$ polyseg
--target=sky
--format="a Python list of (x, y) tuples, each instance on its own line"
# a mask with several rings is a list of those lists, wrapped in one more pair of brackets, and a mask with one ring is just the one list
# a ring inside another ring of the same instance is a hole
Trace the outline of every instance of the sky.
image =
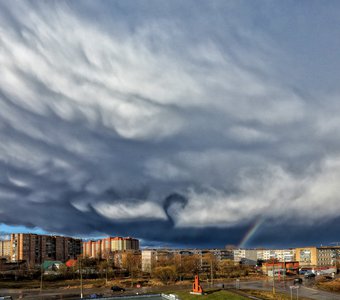
[(167, 1), (163, 0), (79, 1), (0, 1), (0, 231), (51, 233), (81, 237), (111, 236), (131, 236), (141, 239), (143, 246), (195, 247), (222, 247), (226, 245), (249, 247), (292, 247), (306, 245), (326, 245), (340, 240), (340, 138), (340, 101), (340, 57), (340, 3), (336, 1), (241, 1)]

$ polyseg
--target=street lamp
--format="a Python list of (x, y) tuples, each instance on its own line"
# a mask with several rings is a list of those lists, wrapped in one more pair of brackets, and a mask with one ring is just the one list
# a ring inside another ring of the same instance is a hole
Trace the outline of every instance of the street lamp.
[(297, 289), (296, 290), (297, 299), (296, 297), (297, 300), (299, 296), (298, 292), (299, 288), (299, 286), (290, 286), (290, 290), (291, 300), (293, 300), (293, 289)]
[(40, 284), (40, 294), (42, 292), (43, 286), (43, 272), (44, 274), (43, 261), (41, 264), (41, 269)]
[(80, 298), (83, 299), (83, 285), (82, 270), (82, 261), (80, 256), (79, 259), (79, 265), (80, 281)]

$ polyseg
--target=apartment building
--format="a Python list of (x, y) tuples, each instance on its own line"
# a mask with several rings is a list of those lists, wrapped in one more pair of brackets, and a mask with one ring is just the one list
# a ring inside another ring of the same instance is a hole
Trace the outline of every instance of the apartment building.
[(25, 261), (31, 265), (40, 264), (46, 260), (59, 260), (64, 262), (69, 259), (76, 258), (81, 254), (81, 240), (68, 237), (42, 235), (26, 233), (20, 233), (16, 234), (11, 234), (10, 245), (10, 257), (11, 261)]
[(296, 253), (296, 259), (300, 264), (301, 267), (321, 267), (332, 266), (336, 265), (340, 258), (340, 246), (322, 246), (320, 247), (311, 247), (297, 248), (295, 249)]
[(237, 263), (241, 263), (249, 265), (256, 265), (258, 257), (258, 250), (256, 249), (233, 249), (234, 261)]
[(295, 249), (260, 249), (258, 250), (257, 251), (257, 259), (265, 260), (265, 261), (274, 259), (279, 261), (280, 262), (291, 262), (295, 261)]
[(142, 252), (142, 270), (145, 272), (151, 272), (153, 268), (164, 261), (172, 259), (179, 259), (179, 261), (183, 261), (186, 257), (195, 255), (199, 260), (201, 270), (210, 269), (211, 265), (210, 256), (208, 255), (213, 255), (216, 261), (227, 260), (233, 260), (234, 256), (233, 250), (225, 249), (143, 249)]
[(213, 254), (217, 260), (217, 261), (226, 260), (234, 260), (234, 251), (231, 249), (208, 249), (209, 253)]
[(169, 249), (146, 249), (141, 251), (142, 265), (142, 271), (151, 273), (157, 264), (163, 260), (166, 261), (174, 257), (175, 253), (180, 251), (176, 251)]
[(117, 251), (139, 250), (139, 240), (129, 237), (109, 237), (104, 239), (93, 241), (92, 240), (83, 242), (83, 256), (93, 258), (105, 258), (109, 255)]
[(0, 240), (0, 258), (4, 258), (9, 259), (10, 257), (10, 240)]

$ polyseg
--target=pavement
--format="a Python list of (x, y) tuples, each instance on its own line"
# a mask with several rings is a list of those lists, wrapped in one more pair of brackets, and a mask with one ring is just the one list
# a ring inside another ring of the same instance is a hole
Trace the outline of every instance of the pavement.
[[(275, 281), (275, 291), (285, 293), (290, 295), (292, 291), (293, 296), (293, 300), (297, 298), (297, 296), (304, 297), (317, 300), (340, 300), (340, 294), (323, 291), (318, 289), (312, 288), (312, 282), (305, 280), (302, 285), (294, 285), (292, 280), (288, 280), (284, 281)], [(273, 280), (260, 280), (258, 281), (240, 281), (239, 283), (235, 283), (231, 285), (229, 284), (225, 284), (225, 287), (235, 288), (238, 284), (240, 291), (248, 289), (253, 290), (260, 290), (273, 291)]]

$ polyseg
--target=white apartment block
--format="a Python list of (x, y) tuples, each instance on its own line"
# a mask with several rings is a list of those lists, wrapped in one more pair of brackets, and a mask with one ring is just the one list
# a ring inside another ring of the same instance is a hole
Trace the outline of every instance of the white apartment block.
[(276, 259), (281, 262), (288, 262), (295, 261), (295, 249), (260, 249), (262, 250), (257, 250), (257, 259), (268, 260), (272, 259)]

